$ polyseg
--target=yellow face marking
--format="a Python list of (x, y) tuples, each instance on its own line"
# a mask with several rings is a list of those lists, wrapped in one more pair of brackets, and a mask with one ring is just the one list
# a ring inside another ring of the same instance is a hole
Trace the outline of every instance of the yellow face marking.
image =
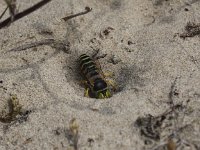
[(89, 88), (86, 88), (84, 96), (87, 97), (89, 97)]
[(104, 98), (104, 95), (101, 93), (99, 93), (99, 97), (97, 98), (102, 99)]
[(111, 96), (111, 94), (109, 90), (107, 90), (106, 93), (106, 98), (112, 97)]

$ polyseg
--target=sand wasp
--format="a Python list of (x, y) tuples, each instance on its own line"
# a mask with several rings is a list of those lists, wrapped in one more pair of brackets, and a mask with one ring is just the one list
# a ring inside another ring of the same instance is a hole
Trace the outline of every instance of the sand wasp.
[(88, 97), (100, 99), (109, 98), (112, 96), (112, 89), (110, 86), (110, 84), (113, 88), (115, 87), (114, 83), (108, 80), (108, 81), (105, 79), (106, 75), (102, 72), (100, 65), (94, 59), (87, 55), (86, 54), (82, 54), (79, 58), (79, 63), (81, 74), (84, 78), (85, 80), (84, 84), (85, 82), (86, 87), (85, 96)]

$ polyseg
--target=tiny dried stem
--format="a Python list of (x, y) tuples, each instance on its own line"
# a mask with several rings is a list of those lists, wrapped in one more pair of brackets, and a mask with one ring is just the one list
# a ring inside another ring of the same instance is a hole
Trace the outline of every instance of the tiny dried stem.
[(75, 17), (86, 14), (92, 10), (92, 8), (86, 7), (85, 6), (85, 10), (86, 11), (75, 14), (62, 18), (65, 22), (66, 21)]
[(11, 21), (13, 21), (15, 17), (16, 11), (17, 13), (16, 8), (16, 0), (4, 0), (6, 3), (9, 9), (10, 13)]
[(8, 5), (1, 15), (0, 18), (1, 19), (4, 15), (8, 9)]

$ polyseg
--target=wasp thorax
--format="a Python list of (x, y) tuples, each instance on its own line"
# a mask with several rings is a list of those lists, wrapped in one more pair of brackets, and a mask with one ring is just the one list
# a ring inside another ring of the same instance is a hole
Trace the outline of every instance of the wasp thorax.
[(103, 80), (101, 79), (97, 79), (96, 81), (95, 79), (93, 90), (96, 91), (102, 90), (106, 88), (107, 87), (107, 83)]

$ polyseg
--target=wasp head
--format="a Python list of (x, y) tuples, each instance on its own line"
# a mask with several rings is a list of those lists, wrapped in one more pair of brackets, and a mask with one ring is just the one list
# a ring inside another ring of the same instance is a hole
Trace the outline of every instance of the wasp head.
[(99, 79), (95, 81), (94, 84), (93, 90), (95, 95), (95, 98), (100, 99), (109, 98), (113, 95), (111, 95), (111, 91), (108, 87), (106, 82), (103, 80), (101, 79)]

